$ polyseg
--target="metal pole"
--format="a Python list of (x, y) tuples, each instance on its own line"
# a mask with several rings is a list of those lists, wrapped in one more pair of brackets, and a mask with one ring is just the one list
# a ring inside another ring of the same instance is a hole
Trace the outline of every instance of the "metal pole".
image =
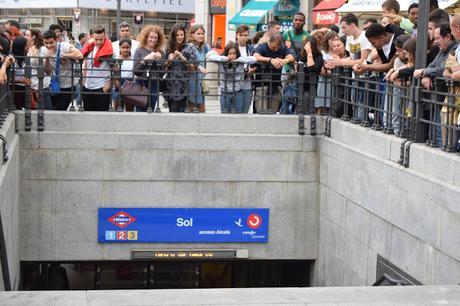
[[(430, 0), (419, 0), (419, 13), (417, 25), (417, 38), (416, 59), (415, 68), (418, 69), (426, 68), (428, 44), (428, 23), (430, 8)], [(419, 120), (423, 117), (422, 94), (422, 89), (420, 85), (420, 81), (416, 80), (415, 86), (412, 87), (413, 95), (414, 108), (413, 113), (415, 117), (415, 134), (414, 132), (416, 142), (424, 142), (424, 137), (423, 124)]]
[(118, 31), (120, 23), (121, 23), (121, 0), (117, 0), (117, 25), (116, 30), (118, 39), (120, 39), (119, 35), (119, 31)]
[(428, 44), (428, 33), (427, 31), (428, 27), (428, 23), (430, 8), (430, 0), (419, 0), (419, 12), (417, 26), (417, 37), (416, 60), (415, 69), (425, 68), (426, 64)]

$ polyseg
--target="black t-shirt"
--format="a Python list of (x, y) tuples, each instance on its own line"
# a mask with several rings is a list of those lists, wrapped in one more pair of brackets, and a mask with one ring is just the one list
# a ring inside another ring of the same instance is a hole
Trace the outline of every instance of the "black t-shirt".
[[(274, 81), (280, 81), (282, 69), (277, 69), (272, 65), (268, 63), (267, 64), (257, 64), (256, 79), (255, 86), (261, 86), (261, 81), (267, 82)], [(268, 43), (263, 43), (255, 48), (254, 53), (257, 53), (264, 57), (277, 58), (285, 59), (287, 55), (292, 55), (295, 59), (295, 52), (291, 49), (282, 44), (279, 49), (275, 52), (268, 47)]]
[(380, 58), (383, 63), (387, 63), (391, 61), (396, 54), (396, 48), (395, 44), (397, 39), (399, 36), (404, 34), (404, 30), (401, 28), (397, 26), (392, 24), (388, 24), (385, 28), (385, 29), (387, 33), (391, 33), (394, 35), (391, 46), (389, 55), (390, 56), (386, 57), (382, 49), (378, 49), (377, 51)]

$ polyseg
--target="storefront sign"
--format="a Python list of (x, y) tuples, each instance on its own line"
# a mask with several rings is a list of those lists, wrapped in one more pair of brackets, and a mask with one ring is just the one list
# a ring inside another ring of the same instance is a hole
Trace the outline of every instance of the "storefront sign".
[(226, 14), (226, 0), (210, 0), (209, 3), (209, 13), (212, 14)]
[[(17, 8), (72, 8), (76, 7), (85, 8), (102, 9), (117, 10), (117, 0), (80, 0), (77, 6), (77, 0), (48, 1), (36, 0), (0, 0), (0, 6), (2, 9)], [(121, 9), (124, 11), (141, 11), (164, 12), (184, 13), (193, 14), (195, 13), (195, 1), (187, 0), (121, 0)]]
[(257, 243), (268, 243), (268, 231), (269, 209), (227, 209), (197, 208), (193, 209), (157, 208), (99, 208), (98, 220), (98, 242), (103, 243), (168, 243), (193, 242), (226, 243), (234, 242)]
[(317, 11), (313, 12), (313, 23), (317, 25), (324, 25), (337, 24), (339, 21), (339, 15), (337, 14), (333, 11)]
[(295, 13), (299, 12), (299, 8), (300, 4), (299, 5), (299, 0), (279, 0), (278, 4), (275, 6), (274, 11), (274, 16), (291, 16), (293, 17)]

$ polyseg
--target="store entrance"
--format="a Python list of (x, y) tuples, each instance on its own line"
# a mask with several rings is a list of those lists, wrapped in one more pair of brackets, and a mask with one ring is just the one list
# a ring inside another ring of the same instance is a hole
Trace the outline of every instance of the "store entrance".
[(313, 261), (250, 260), (241, 261), (236, 261), (132, 261), (86, 262), (21, 262), (21, 290), (68, 290), (153, 289), (219, 288), (274, 287), (310, 287), (310, 277)]

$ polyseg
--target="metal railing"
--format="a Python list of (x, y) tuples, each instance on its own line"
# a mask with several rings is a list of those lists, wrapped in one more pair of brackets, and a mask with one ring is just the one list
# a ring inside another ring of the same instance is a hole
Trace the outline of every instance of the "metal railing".
[[(100, 67), (94, 70), (86, 68), (83, 61), (64, 61), (61, 65), (60, 76), (61, 84), (67, 84), (67, 88), (62, 88), (60, 93), (53, 92), (49, 85), (52, 71), (44, 58), (25, 57), (23, 66), (16, 65), (11, 69), (10, 84), (3, 89), (12, 88), (11, 93), (2, 95), (14, 100), (16, 107), (26, 109), (26, 131), (31, 128), (30, 109), (38, 108), (38, 130), (44, 130), (44, 110), (53, 109), (52, 100), (56, 109), (73, 111), (78, 110), (132, 111), (161, 112), (160, 103), (168, 104), (170, 111), (197, 113), (203, 111), (206, 99), (220, 100), (221, 113), (247, 113), (251, 104), (255, 114), (297, 114), (299, 118), (299, 134), (305, 133), (305, 115), (311, 115), (310, 134), (316, 134), (316, 115), (328, 115), (326, 122), (335, 117), (401, 137), (410, 142), (425, 142), (449, 152), (458, 150), (458, 115), (460, 107), (460, 84), (449, 79), (436, 79), (431, 91), (421, 87), (419, 80), (404, 80), (397, 85), (383, 80), (382, 74), (370, 73), (358, 77), (352, 76), (351, 69), (336, 69), (319, 76), (306, 70), (303, 62), (296, 62), (294, 72), (284, 73), (265, 63), (242, 64), (234, 62), (162, 61), (148, 62), (143, 66), (135, 67), (138, 63), (113, 59), (103, 61)], [(132, 82), (142, 85), (143, 91), (135, 92), (124, 91), (122, 84)], [(147, 98), (145, 107), (133, 106), (126, 102), (133, 96)], [(17, 82), (20, 76), (34, 80), (31, 85), (18, 86)], [(91, 88), (108, 84), (104, 90)], [(326, 124), (326, 135), (330, 134), (330, 125)], [(207, 74), (202, 73), (206, 66), (209, 70)], [(90, 103), (97, 103), (97, 108)]]

